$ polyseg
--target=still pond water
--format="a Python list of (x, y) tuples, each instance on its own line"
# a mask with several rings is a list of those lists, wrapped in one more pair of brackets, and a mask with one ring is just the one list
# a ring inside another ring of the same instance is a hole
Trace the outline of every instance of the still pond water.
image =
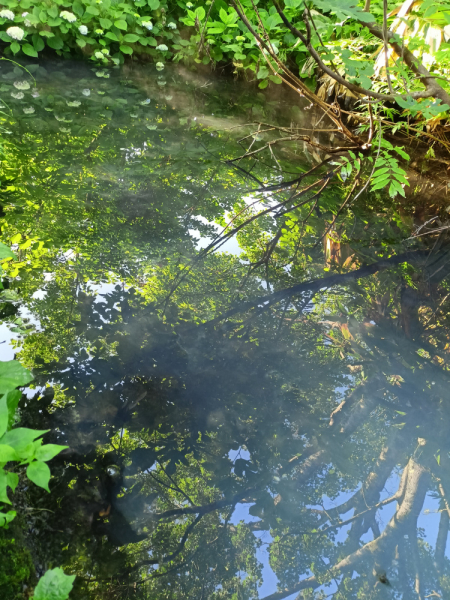
[[(415, 173), (406, 199), (391, 199), (383, 192), (362, 196), (344, 208), (331, 230), (329, 225), (348, 193), (349, 184), (327, 176), (335, 166), (329, 163), (296, 181), (325, 157), (300, 142), (284, 142), (237, 161), (250, 145), (253, 152), (283, 134), (257, 122), (299, 127), (327, 144), (342, 143), (322, 118), (284, 89), (265, 96), (233, 80), (147, 66), (107, 72), (68, 62), (29, 66), (29, 74), (5, 62), (0, 73), (7, 131), (2, 168), (2, 239), (15, 247), (19, 259), (9, 267), (9, 289), (2, 294), (1, 360), (16, 357), (36, 375), (21, 404), (22, 425), (51, 431), (45, 440), (70, 446), (52, 464), (51, 495), (23, 482), (14, 496), (19, 518), (13, 536), (30, 554), (38, 574), (55, 565), (77, 576), (73, 600), (139, 599), (401, 599), (450, 598), (450, 562), (447, 548), (450, 494), (449, 375), (449, 272), (445, 236), (411, 237), (427, 219), (446, 212), (446, 192), (433, 193)], [(10, 599), (26, 597), (26, 580), (11, 587)]]

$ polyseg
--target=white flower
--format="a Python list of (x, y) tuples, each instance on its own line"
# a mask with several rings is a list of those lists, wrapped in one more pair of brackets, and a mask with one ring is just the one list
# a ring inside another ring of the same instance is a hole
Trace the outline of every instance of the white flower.
[(24, 93), (22, 92), (16, 92), (18, 93), (11, 92), (11, 96), (14, 98), (19, 100), (24, 98)]
[(85, 25), (81, 25), (78, 29), (80, 34), (83, 35), (87, 35), (88, 33), (88, 29)]
[(82, 92), (83, 95), (87, 97), (90, 96), (90, 92), (91, 93), (89, 89), (83, 89)]
[(72, 13), (68, 11), (61, 11), (60, 13), (60, 17), (66, 20), (71, 23), (76, 21), (77, 20), (75, 15)]
[(30, 13), (28, 12), (23, 12), (21, 16), (24, 17), (28, 15)]
[(177, 29), (177, 25), (173, 22), (171, 22), (167, 24), (167, 27), (171, 29)]
[(25, 27), (30, 28), (32, 25), (31, 21), (27, 19), (25, 19), (24, 22)]
[(157, 125), (146, 125), (146, 127), (150, 130), (155, 130), (157, 129)]
[(193, 6), (194, 5), (190, 2), (187, 2), (186, 5), (187, 8), (192, 8)]
[(0, 11), (0, 17), (3, 18), (11, 20), (14, 20), (15, 16), (13, 12), (7, 9), (4, 9)]
[(36, 111), (35, 110), (33, 107), (24, 107), (23, 110), (24, 113), (27, 114), (32, 114)]
[(33, 98), (36, 98), (40, 96), (39, 92), (36, 90), (34, 90), (31, 94)]
[(147, 30), (151, 31), (153, 29), (153, 25), (151, 21), (142, 21), (141, 25), (147, 29)]
[(8, 35), (12, 38), (19, 41), (23, 39), (25, 32), (19, 27), (11, 27), (6, 30), (7, 35)]
[(160, 62), (157, 62), (156, 64), (156, 68), (157, 70), (161, 70), (164, 69), (164, 63)]
[(162, 81), (157, 81), (157, 84), (160, 86), (164, 86), (166, 85), (166, 81), (164, 80), (160, 80)]
[(156, 47), (156, 50), (163, 51), (167, 51), (168, 49), (167, 45), (163, 44), (161, 44)]
[(94, 54), (95, 58), (100, 59), (98, 60), (104, 59), (104, 55), (100, 51), (96, 51)]
[(140, 102), (141, 105), (146, 105), (150, 104), (151, 100), (148, 98), (145, 100)]
[(70, 131), (70, 128), (60, 127), (62, 128), (59, 128), (60, 131), (64, 133), (70, 133), (71, 129)]
[(77, 107), (81, 105), (81, 102), (79, 101), (67, 101), (67, 105), (71, 107)]
[(173, 99), (173, 96), (171, 95), (167, 95), (169, 96), (165, 96), (165, 98), (168, 102), (169, 101)]
[(26, 90), (30, 88), (30, 84), (26, 81), (17, 81), (13, 83), (13, 84), (16, 89), (22, 90)]

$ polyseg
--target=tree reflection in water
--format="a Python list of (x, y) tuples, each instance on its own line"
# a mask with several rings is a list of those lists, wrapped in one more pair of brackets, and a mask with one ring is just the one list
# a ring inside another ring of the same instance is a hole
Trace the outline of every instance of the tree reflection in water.
[[(128, 149), (142, 147), (148, 136), (125, 115), (119, 127), (94, 122), (68, 146), (27, 130), (21, 138), (14, 187), (7, 197), (3, 230), (8, 239), (21, 229), (35, 245), (22, 247), (19, 287), (26, 307), (39, 325), (22, 340), (18, 357), (37, 374), (35, 397), (21, 408), (25, 425), (51, 429), (54, 440), (71, 447), (54, 460), (52, 494), (44, 496), (32, 488), (21, 493), (30, 506), (47, 509), (29, 519), (36, 556), (78, 575), (76, 597), (94, 600), (114, 598), (256, 598), (269, 567), (278, 581), (278, 589), (258, 596), (273, 600), (294, 596), (306, 599), (446, 598), (450, 594), (449, 563), (446, 553), (450, 495), (448, 376), (448, 242), (445, 234), (410, 242), (412, 209), (379, 195), (358, 202), (325, 241), (321, 240), (348, 189), (334, 180), (324, 192), (316, 212), (307, 204), (276, 217), (269, 212), (240, 228), (248, 179), (224, 160), (236, 155), (236, 135), (215, 140), (200, 158), (181, 158), (205, 130), (176, 129), (172, 111), (160, 108), (167, 132), (154, 139), (142, 159), (117, 151), (125, 135)], [(234, 215), (242, 255), (198, 252), (192, 230), (211, 236), (213, 220), (225, 226), (227, 211)], [(311, 164), (298, 165), (279, 153), (282, 168), (307, 172)], [(263, 162), (250, 172), (260, 181), (268, 167)], [(177, 135), (185, 146), (174, 154)], [(264, 209), (267, 193), (255, 197)], [(40, 146), (32, 163), (27, 152)], [(47, 252), (40, 252), (39, 241), (45, 241)], [(20, 204), (21, 195), (36, 202)]]

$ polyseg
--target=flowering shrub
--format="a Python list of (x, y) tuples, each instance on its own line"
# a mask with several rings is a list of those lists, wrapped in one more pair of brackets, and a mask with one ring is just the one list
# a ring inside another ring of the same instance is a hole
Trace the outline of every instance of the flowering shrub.
[(62, 56), (77, 52), (81, 52), (102, 65), (123, 63), (125, 56), (133, 54), (147, 54), (157, 63), (173, 58), (172, 45), (183, 44), (178, 28), (178, 18), (186, 14), (186, 4), (182, 1), (170, 5), (170, 22), (167, 18), (168, 0), (125, 0), (118, 2), (111, 0), (20, 0), (5, 0), (0, 15), (0, 41), (6, 45), (4, 52), (5, 56), (10, 56), (23, 54), (33, 57), (38, 57), (39, 53), (48, 48)]

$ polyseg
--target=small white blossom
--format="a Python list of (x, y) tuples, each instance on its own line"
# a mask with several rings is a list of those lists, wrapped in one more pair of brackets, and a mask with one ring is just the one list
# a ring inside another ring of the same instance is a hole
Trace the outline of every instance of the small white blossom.
[(90, 96), (90, 92), (91, 93), (89, 89), (83, 89), (82, 92), (83, 95), (87, 97)]
[(177, 29), (177, 25), (173, 22), (169, 22), (167, 25), (167, 27), (174, 30)]
[(7, 9), (4, 9), (0, 11), (0, 17), (3, 18), (11, 20), (14, 20), (15, 16), (13, 12)]
[(16, 92), (18, 93), (11, 92), (11, 96), (16, 99), (20, 100), (24, 98), (24, 93), (22, 92)]
[(167, 51), (168, 49), (167, 45), (163, 44), (161, 44), (156, 47), (156, 50), (163, 51)]
[(35, 111), (34, 107), (24, 107), (23, 110), (24, 113), (27, 114), (33, 114)]
[(161, 70), (164, 69), (164, 63), (160, 62), (157, 62), (156, 64), (156, 68), (157, 70)]
[(19, 27), (11, 27), (6, 30), (7, 35), (9, 35), (12, 39), (19, 40), (19, 41), (23, 39), (25, 32)]
[(88, 33), (88, 29), (85, 25), (81, 25), (78, 29), (80, 34), (83, 35), (87, 35)]
[(36, 90), (34, 90), (31, 94), (33, 98), (38, 98), (40, 95), (38, 91)]
[(81, 102), (79, 101), (67, 101), (67, 105), (71, 107), (77, 107), (81, 105)]
[(28, 12), (23, 12), (21, 16), (24, 17), (25, 17), (30, 13)]
[(24, 26), (28, 28), (30, 28), (32, 25), (31, 21), (27, 19), (25, 19), (24, 22)]
[(75, 15), (72, 13), (68, 11), (61, 11), (60, 13), (60, 17), (66, 20), (71, 23), (76, 21), (77, 20)]
[(26, 81), (17, 81), (13, 83), (13, 84), (16, 89), (23, 90), (27, 90), (30, 88), (30, 84)]
[(150, 21), (142, 21), (141, 25), (147, 29), (147, 30), (151, 31), (153, 28), (153, 23)]
[(151, 100), (148, 98), (145, 100), (140, 102), (141, 105), (146, 105), (150, 104)]
[(187, 2), (186, 5), (187, 8), (192, 8), (193, 6), (194, 5), (190, 2)]

